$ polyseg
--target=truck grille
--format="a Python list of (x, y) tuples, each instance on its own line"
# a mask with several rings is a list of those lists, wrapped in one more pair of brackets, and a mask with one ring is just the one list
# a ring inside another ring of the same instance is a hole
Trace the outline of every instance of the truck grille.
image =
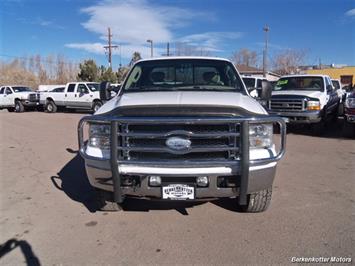
[(39, 101), (40, 95), (37, 93), (33, 93), (29, 94), (29, 101), (36, 102), (34, 101)]
[[(119, 136), (118, 156), (121, 161), (162, 161), (177, 162), (190, 161), (229, 160), (233, 161), (239, 158), (240, 136), (240, 124), (217, 124), (213, 125), (197, 124), (178, 124), (171, 125), (169, 124), (163, 125), (152, 125), (122, 124), (119, 127), (118, 137)], [(174, 137), (178, 137), (190, 141), (190, 147), (182, 150), (177, 150), (170, 147), (166, 143), (168, 139)]]
[(269, 102), (269, 110), (276, 111), (303, 111), (305, 108), (305, 101), (302, 99), (279, 99), (275, 98), (277, 99), (271, 99)]

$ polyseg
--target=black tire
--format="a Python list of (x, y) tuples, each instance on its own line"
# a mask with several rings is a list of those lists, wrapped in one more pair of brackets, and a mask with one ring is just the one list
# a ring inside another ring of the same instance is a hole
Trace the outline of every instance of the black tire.
[(7, 108), (8, 112), (14, 112), (15, 110), (15, 108), (13, 107), (9, 107)]
[(15, 102), (15, 112), (20, 113), (24, 112), (25, 109), (24, 106), (21, 101), (17, 100)]
[(355, 124), (350, 123), (345, 120), (343, 126), (343, 136), (346, 137), (350, 138), (355, 136)]
[(47, 101), (46, 105), (45, 106), (45, 111), (49, 113), (55, 113), (57, 111), (57, 107), (53, 101)]
[(267, 189), (252, 193), (248, 195), (248, 201), (246, 206), (239, 206), (239, 209), (244, 212), (255, 213), (266, 211), (269, 206), (271, 202), (272, 194), (272, 187), (268, 188), (270, 189)]
[(113, 194), (114, 193), (105, 191), (98, 189), (95, 190), (96, 194), (97, 209), (101, 211), (120, 211), (122, 210), (122, 206), (119, 204), (113, 201)]
[(94, 113), (103, 105), (101, 101), (94, 101), (92, 108), (92, 110)]

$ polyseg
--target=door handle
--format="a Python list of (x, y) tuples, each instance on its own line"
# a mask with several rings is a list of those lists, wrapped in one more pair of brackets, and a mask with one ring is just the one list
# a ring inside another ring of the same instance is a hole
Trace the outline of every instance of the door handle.
[(74, 97), (77, 97), (77, 94), (75, 94)]
[(67, 94), (65, 94), (65, 97), (67, 97)]

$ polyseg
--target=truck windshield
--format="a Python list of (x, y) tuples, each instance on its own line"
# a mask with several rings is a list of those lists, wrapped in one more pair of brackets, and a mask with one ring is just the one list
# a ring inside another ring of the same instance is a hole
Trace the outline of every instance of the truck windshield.
[(16, 86), (17, 87), (13, 87), (14, 92), (31, 92), (32, 90), (32, 89), (28, 87), (24, 87)]
[(247, 88), (254, 88), (255, 86), (255, 78), (243, 78), (243, 80)]
[(321, 77), (310, 77), (306, 76), (308, 77), (288, 77), (280, 78), (276, 84), (274, 89), (275, 91), (286, 90), (305, 90), (324, 91), (323, 78)]
[(87, 85), (91, 91), (99, 91), (99, 85), (100, 87), (99, 83), (87, 83)]
[(168, 91), (177, 90), (225, 91), (238, 92), (245, 92), (240, 78), (233, 66), (230, 62), (221, 60), (205, 59), (167, 59), (165, 60), (160, 60), (144, 61), (137, 63), (131, 71), (124, 84), (124, 90), (133, 92), (142, 91), (160, 91), (164, 90)]

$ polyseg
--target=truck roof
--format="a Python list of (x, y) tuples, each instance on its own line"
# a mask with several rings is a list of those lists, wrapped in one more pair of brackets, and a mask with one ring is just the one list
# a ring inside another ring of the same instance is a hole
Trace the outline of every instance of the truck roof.
[(80, 81), (79, 82), (75, 81), (76, 82), (69, 82), (65, 84), (75, 84), (84, 83), (88, 84), (93, 83), (100, 83), (98, 82), (94, 82)]
[(297, 77), (329, 77), (329, 75), (317, 74), (296, 74), (292, 75), (287, 75), (280, 77), (282, 78)]
[(143, 59), (137, 61), (137, 63), (140, 62), (148, 61), (165, 60), (171, 60), (188, 59), (200, 59), (215, 60), (231, 62), (230, 60), (224, 58), (216, 57), (198, 56), (170, 56), (168, 57), (159, 57)]

